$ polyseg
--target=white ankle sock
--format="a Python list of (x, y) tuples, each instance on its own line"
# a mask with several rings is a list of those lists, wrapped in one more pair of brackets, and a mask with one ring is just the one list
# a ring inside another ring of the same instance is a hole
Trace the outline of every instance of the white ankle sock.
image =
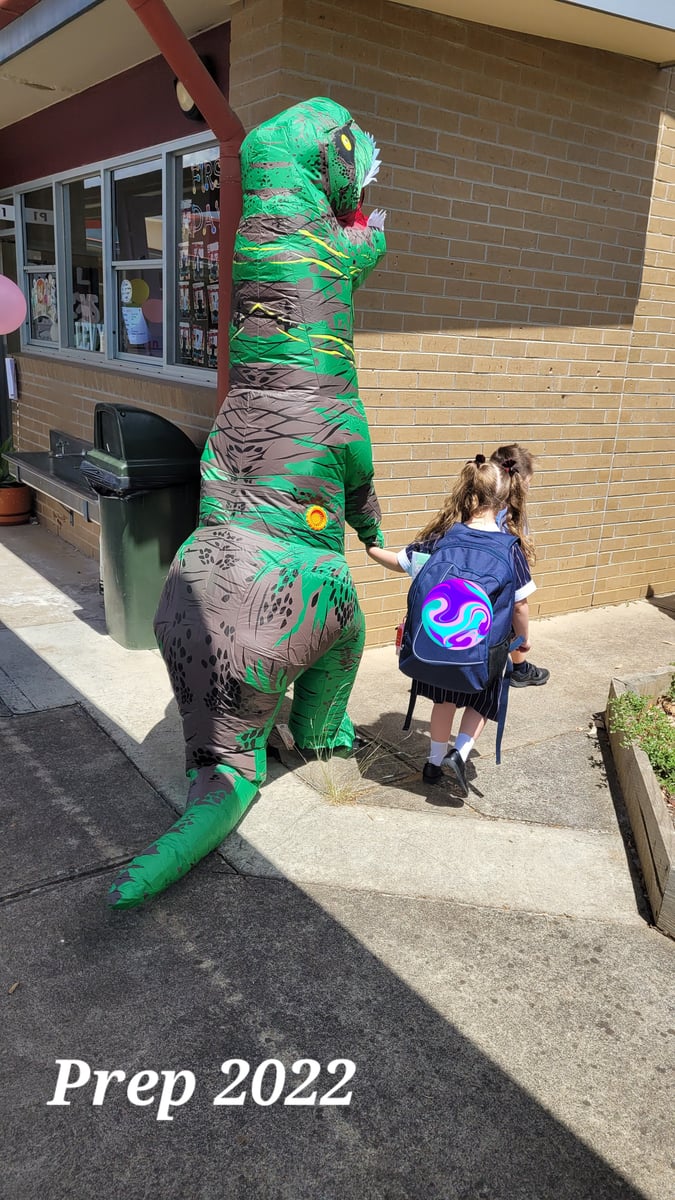
[(437, 742), (431, 741), (430, 746), (430, 751), (428, 757), (428, 761), (440, 767), (448, 751), (448, 747), (447, 742)]
[(471, 749), (474, 744), (474, 739), (468, 735), (459, 733), (456, 738), (454, 747), (458, 752), (463, 761), (466, 762), (469, 756)]

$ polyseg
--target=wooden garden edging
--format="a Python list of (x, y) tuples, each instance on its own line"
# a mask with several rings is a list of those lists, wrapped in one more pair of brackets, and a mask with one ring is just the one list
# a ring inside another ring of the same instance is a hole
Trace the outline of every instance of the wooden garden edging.
[[(611, 731), (611, 719), (607, 711), (605, 715), (612, 752), (632, 829), (656, 927), (675, 939), (675, 829), (655, 774), (645, 752), (635, 745), (621, 745), (625, 734)], [(651, 674), (611, 680), (608, 703), (628, 690), (640, 695), (657, 698), (669, 689), (674, 670), (670, 668)]]

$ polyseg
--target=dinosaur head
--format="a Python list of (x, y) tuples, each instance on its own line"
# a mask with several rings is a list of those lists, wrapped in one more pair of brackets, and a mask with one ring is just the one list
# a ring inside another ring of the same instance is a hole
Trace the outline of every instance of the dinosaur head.
[(329, 98), (314, 98), (291, 107), (253, 130), (244, 141), (242, 148), (242, 180), (245, 192), (267, 192), (275, 207), (270, 186), (273, 180), (277, 190), (282, 177), (289, 191), (297, 196), (300, 191), (307, 203), (319, 211), (330, 208), (339, 219), (357, 210), (363, 189), (375, 178), (380, 164), (377, 147), (372, 137), (361, 130), (347, 109)]
[(350, 117), (346, 122), (330, 131), (321, 145), (323, 164), (323, 186), (330, 205), (337, 217), (341, 218), (357, 210), (362, 193), (368, 182), (375, 178), (380, 165), (377, 147), (372, 137), (364, 133)]

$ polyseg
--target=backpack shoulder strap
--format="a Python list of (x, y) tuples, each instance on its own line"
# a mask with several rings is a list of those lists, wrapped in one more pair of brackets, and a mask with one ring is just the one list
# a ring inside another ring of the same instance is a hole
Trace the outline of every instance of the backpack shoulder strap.
[[(497, 716), (495, 755), (497, 765), (501, 764), (501, 747), (507, 712), (510, 688), (510, 677), (514, 668), (510, 656), (507, 660), (505, 672), (503, 678)], [(524, 640), (522, 636), (518, 636), (510, 643), (509, 652), (517, 650)]]
[(418, 685), (416, 680), (412, 680), (410, 691), (410, 698), (408, 708), (403, 726), (402, 727), (403, 731), (409, 731), (418, 693)]

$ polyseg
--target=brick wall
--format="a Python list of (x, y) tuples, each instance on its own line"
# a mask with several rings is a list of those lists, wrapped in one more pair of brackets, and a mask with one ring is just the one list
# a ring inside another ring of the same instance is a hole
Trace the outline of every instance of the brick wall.
[[(380, 143), (384, 165), (369, 200), (388, 209), (388, 256), (357, 298), (360, 388), (369, 413), (387, 541), (395, 548), (405, 543), (439, 505), (464, 458), (508, 440), (520, 440), (539, 456), (530, 507), (539, 554), (533, 612), (548, 615), (675, 588), (671, 525), (673, 495), (671, 374), (675, 327), (672, 260), (675, 230), (669, 212), (675, 170), (670, 71), (600, 51), (528, 37), (377, 0), (321, 3), (317, 0), (250, 0), (232, 22), (232, 101), (247, 127), (294, 101), (322, 93), (343, 102)], [(367, 564), (355, 538), (350, 540), (350, 558), (367, 612), (370, 644), (389, 640), (403, 604), (406, 583)], [(266, 66), (262, 88), (251, 53)]]
[(252, 4), (242, 3), (231, 12), (230, 39), (230, 84), (229, 103), (248, 131), (284, 108), (286, 104), (294, 104), (294, 98), (283, 93), (282, 52), (285, 0), (254, 0)]
[[(297, 100), (323, 93), (343, 102), (380, 143), (384, 165), (369, 201), (388, 210), (388, 256), (357, 297), (357, 345), (361, 391), (369, 413), (386, 537), (393, 548), (406, 543), (439, 505), (464, 459), (508, 440), (520, 440), (539, 456), (530, 512), (539, 551), (532, 611), (544, 615), (675, 590), (672, 526), (673, 488), (673, 411), (671, 375), (675, 369), (675, 217), (675, 117), (671, 71), (590, 49), (541, 40), (376, 0), (248, 0), (232, 12), (230, 101), (248, 128)], [(163, 413), (200, 443), (212, 422), (214, 392), (21, 355), (20, 449), (47, 447), (49, 427), (91, 437), (93, 406), (98, 399), (125, 399)], [(369, 644), (388, 642), (404, 605), (406, 582), (369, 564), (355, 538), (349, 538), (350, 558), (367, 616)], [(82, 535), (82, 546), (91, 552), (91, 528)]]
[(77, 513), (72, 513), (63, 505), (40, 493), (35, 492), (34, 513), (40, 524), (44, 525), (59, 537), (89, 557), (98, 559), (100, 551), (99, 541), (100, 529), (99, 525), (93, 522), (88, 522)]
[(675, 588), (675, 428), (673, 420), (675, 381), (675, 120), (670, 92), (661, 121), (648, 226), (646, 235), (642, 281), (625, 367), (625, 380), (616, 425), (616, 438), (597, 557), (594, 602), (598, 604), (632, 599), (636, 595), (671, 593)]

